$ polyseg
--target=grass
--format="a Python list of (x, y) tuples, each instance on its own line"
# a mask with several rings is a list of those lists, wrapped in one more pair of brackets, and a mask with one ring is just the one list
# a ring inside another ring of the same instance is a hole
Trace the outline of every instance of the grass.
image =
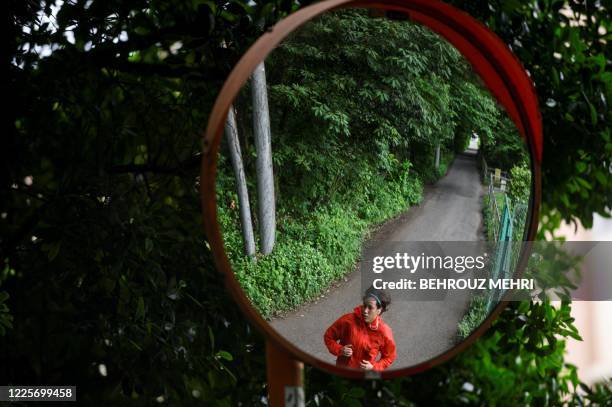
[(488, 315), (487, 307), (488, 295), (480, 295), (472, 298), (468, 307), (468, 311), (461, 320), (458, 325), (458, 330), (457, 334), (459, 339), (462, 340), (466, 338), (476, 329), (477, 329)]

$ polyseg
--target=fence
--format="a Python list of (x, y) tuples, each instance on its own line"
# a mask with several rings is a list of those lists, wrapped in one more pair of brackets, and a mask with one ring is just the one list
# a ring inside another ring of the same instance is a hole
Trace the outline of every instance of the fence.
[(498, 168), (490, 168), (487, 163), (485, 159), (481, 155), (482, 178), (483, 184), (491, 186), (498, 191), (505, 192), (509, 184), (510, 178), (506, 171), (502, 171)]
[[(517, 265), (519, 256), (522, 248), (523, 233), (527, 212), (527, 205), (519, 202), (513, 205), (503, 189), (496, 189), (493, 178), (489, 173), (488, 196), (489, 212), (492, 218), (488, 227), (493, 228), (494, 241), (492, 249), (494, 254), (492, 262), (491, 278), (498, 279), (511, 278)], [(487, 308), (487, 313), (491, 311), (504, 294), (505, 289), (493, 289), (488, 293)], [(503, 192), (503, 206), (498, 203), (497, 193)], [(488, 169), (483, 158), (483, 170), (484, 174), (488, 174)]]

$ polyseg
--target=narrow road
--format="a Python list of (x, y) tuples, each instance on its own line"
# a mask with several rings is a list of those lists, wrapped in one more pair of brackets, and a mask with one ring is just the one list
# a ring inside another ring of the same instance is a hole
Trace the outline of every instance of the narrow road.
[[(375, 245), (385, 241), (477, 241), (483, 239), (481, 228), (482, 221), (481, 208), (483, 191), (479, 177), (474, 150), (469, 150), (457, 156), (447, 174), (434, 185), (426, 188), (424, 199), (420, 205), (411, 208), (403, 214), (383, 225), (368, 244)], [(388, 369), (406, 368), (428, 360), (452, 348), (456, 339), (457, 326), (469, 303), (468, 292), (457, 291), (451, 297), (441, 301), (420, 301), (401, 299), (393, 301), (390, 310), (382, 317), (392, 328), (397, 347), (397, 359)], [(362, 291), (359, 267), (348, 275), (343, 282), (332, 287), (316, 301), (272, 321), (271, 326), (302, 350), (325, 361), (335, 364), (335, 357), (328, 352), (323, 341), (324, 331), (341, 315), (351, 312), (361, 301)]]

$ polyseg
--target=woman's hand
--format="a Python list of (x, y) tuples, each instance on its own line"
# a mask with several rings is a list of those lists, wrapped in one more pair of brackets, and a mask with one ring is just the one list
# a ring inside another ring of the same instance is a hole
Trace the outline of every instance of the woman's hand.
[(360, 367), (365, 370), (372, 370), (373, 368), (373, 364), (366, 360), (362, 360), (360, 364)]
[(352, 356), (353, 352), (351, 343), (342, 347), (341, 352), (342, 355), (348, 357)]

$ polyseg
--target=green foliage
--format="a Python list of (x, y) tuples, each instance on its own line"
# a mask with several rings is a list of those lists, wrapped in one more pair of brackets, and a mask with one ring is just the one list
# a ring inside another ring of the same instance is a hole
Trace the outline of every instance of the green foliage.
[(439, 167), (435, 169), (435, 150), (431, 155), (423, 151), (423, 155), (416, 159), (415, 167), (423, 168), (420, 173), (425, 184), (433, 184), (438, 180), (446, 175), (455, 157), (455, 153), (454, 151), (441, 148)]
[[(455, 130), (471, 135), (472, 131), (492, 132), (503, 115), (489, 94), (480, 85), (456, 50), (438, 36), (418, 25), (383, 19), (372, 19), (364, 10), (345, 10), (324, 15), (306, 25), (279, 46), (266, 60), (267, 81), (270, 89), (270, 105), (277, 205), (278, 243), (272, 254), (253, 263), (243, 257), (231, 169), (224, 159), (219, 166), (218, 197), (226, 205), (220, 211), (230, 258), (249, 296), (265, 316), (289, 309), (319, 294), (322, 289), (351, 269), (369, 227), (385, 221), (420, 200), (422, 182), (432, 183), (445, 174), (453, 158)], [(251, 110), (250, 88), (247, 84), (235, 101), (249, 186), (254, 187), (255, 156), (253, 135), (250, 130)], [(434, 169), (434, 150), (440, 142), (442, 149), (440, 167)], [(305, 276), (304, 286), (291, 282), (306, 274), (303, 267), (313, 267), (312, 277)], [(251, 194), (252, 203), (256, 205), (255, 194)], [(338, 44), (338, 36), (346, 40)]]
[[(208, 57), (219, 51), (195, 40), (207, 35), (211, 15), (217, 26), (213, 40), (236, 28), (227, 22), (233, 12), (219, 8), (210, 15), (206, 5), (171, 5), (94, 1), (88, 9), (81, 3), (65, 2), (54, 24), (41, 23), (37, 13), (49, 14), (52, 2), (11, 2), (10, 48), (14, 62), (9, 64), (11, 102), (8, 111), (12, 125), (8, 143), (0, 151), (0, 165), (3, 169), (0, 187), (1, 259), (0, 328), (9, 328), (0, 338), (0, 381), (9, 384), (32, 383), (58, 385), (68, 382), (78, 386), (81, 404), (120, 404), (149, 405), (161, 396), (172, 404), (187, 404), (202, 399), (206, 405), (233, 405), (237, 399), (250, 406), (263, 395), (263, 345), (224, 292), (223, 284), (216, 273), (202, 233), (197, 178), (200, 159), (199, 133), (228, 67), (221, 60)], [(235, 395), (237, 366), (251, 370), (250, 379), (241, 378), (242, 395)], [(34, 48), (53, 45), (54, 51), (43, 59)], [(180, 40), (183, 46), (173, 55), (168, 48)], [(125, 29), (129, 40), (112, 42)], [(74, 45), (63, 35), (73, 30)], [(231, 54), (221, 58), (231, 67)], [(158, 50), (169, 53), (165, 59)]]
[[(483, 359), (467, 359), (468, 354), (461, 356), (474, 379), (469, 382), (478, 383), (471, 394), (464, 394), (473, 401), (479, 400), (487, 404), (538, 404), (547, 403), (556, 404), (562, 402), (564, 395), (568, 394), (579, 385), (574, 367), (563, 363), (564, 344), (555, 337), (544, 332), (561, 331), (573, 321), (569, 314), (569, 304), (563, 303), (558, 310), (553, 308), (550, 303), (534, 304), (526, 302), (512, 304), (504, 313), (513, 314), (515, 318), (511, 320), (505, 319), (494, 325), (497, 329), (487, 336), (487, 340), (481, 341), (474, 345), (473, 353), (482, 355)], [(541, 384), (535, 388), (529, 384), (532, 380), (536, 380)], [(513, 353), (503, 353), (508, 349), (514, 349)]]
[(487, 304), (487, 295), (481, 295), (472, 298), (468, 307), (468, 311), (459, 323), (457, 335), (459, 340), (462, 340), (466, 338), (477, 329), (488, 315)]
[(580, 282), (581, 276), (582, 259), (581, 256), (573, 255), (562, 247), (563, 242), (558, 241), (554, 242), (535, 242), (532, 254), (529, 259), (525, 273), (528, 278), (532, 278), (536, 281), (537, 287), (542, 291), (538, 294), (542, 299), (546, 297), (550, 298), (554, 296), (561, 299), (568, 300), (572, 298), (572, 291), (577, 288), (576, 283)]
[[(452, 100), (453, 107), (458, 113), (459, 121), (456, 130), (456, 138), (455, 147), (465, 146), (474, 131), (479, 135), (481, 140), (486, 140), (489, 144), (494, 144), (500, 132), (500, 128), (506, 124), (510, 124), (507, 130), (508, 142), (514, 143), (518, 135), (513, 129), (511, 124), (504, 111), (499, 109), (495, 101), (488, 92), (479, 85), (477, 80), (455, 82), (456, 92)], [(462, 150), (456, 152), (462, 152)]]
[(299, 145), (316, 134), (315, 139), (326, 138), (326, 143), (357, 143), (375, 153), (382, 169), (388, 169), (388, 157), (407, 158), (414, 164), (414, 169), (426, 179), (436, 180), (440, 174), (430, 176), (435, 146), (440, 142), (446, 150), (452, 150), (456, 144), (474, 131), (490, 134), (502, 113), (491, 96), (480, 85), (466, 62), (455, 49), (437, 35), (421, 26), (404, 21), (371, 18), (365, 10), (351, 9), (327, 14), (308, 23), (279, 46), (266, 61), (272, 108), (277, 110), (277, 132), (293, 134), (295, 141), (290, 147), (300, 149)]
[(460, 153), (465, 151), (469, 146), (471, 138), (472, 135), (469, 132), (465, 131), (461, 132), (458, 127), (456, 131), (453, 148), (456, 153)]
[[(200, 229), (201, 218), (196, 185), (200, 134), (217, 91), (239, 56), (259, 34), (285, 14), (307, 2), (264, 1), (253, 6), (245, 3), (112, 1), (95, 0), (86, 8), (83, 2), (64, 2), (56, 21), (42, 22), (39, 14), (50, 15), (53, 2), (9, 1), (8, 82), (6, 111), (10, 125), (0, 156), (0, 221), (2, 261), (11, 271), (2, 275), (3, 306), (8, 306), (13, 324), (0, 339), (0, 377), (5, 384), (76, 384), (83, 404), (150, 405), (161, 395), (171, 405), (257, 405), (265, 395), (264, 339), (253, 331), (224, 289)], [(543, 206), (545, 229), (552, 230), (564, 219), (579, 219), (589, 227), (593, 212), (605, 214), (610, 206), (610, 64), (604, 53), (610, 40), (609, 5), (551, 0), (522, 2), (457, 0), (452, 2), (480, 19), (510, 44), (535, 81), (544, 119)], [(607, 405), (612, 397), (609, 386), (580, 386), (575, 367), (563, 362), (564, 338), (575, 331), (566, 302), (557, 310), (549, 303), (513, 303), (499, 316), (492, 329), (456, 359), (412, 377), (379, 382), (354, 382), (306, 367), (307, 402), (383, 405), (476, 404), (507, 405)], [(359, 118), (371, 131), (360, 136), (362, 141), (376, 130), (390, 143), (364, 148), (379, 155), (381, 168), (367, 164), (373, 173), (397, 161), (415, 163), (414, 172), (420, 173), (414, 146), (400, 149), (404, 140), (429, 142), (427, 130), (418, 128), (420, 121), (403, 118), (404, 134), (388, 121), (374, 122)], [(298, 82), (284, 100), (311, 104), (295, 118), (308, 114), (341, 138), (353, 124), (354, 114), (321, 98), (311, 99)], [(414, 97), (415, 108), (430, 124), (460, 119), (442, 116), (431, 95), (457, 94), (441, 83)], [(383, 113), (405, 109), (394, 105), (393, 81), (380, 93), (362, 83), (363, 95)], [(392, 67), (431, 72), (428, 66), (419, 67), (414, 52), (390, 61)], [(366, 55), (362, 46), (354, 60), (361, 67), (384, 68), (379, 55)], [(586, 15), (586, 25), (570, 24), (560, 7)], [(348, 163), (347, 176), (362, 164), (341, 159), (329, 164), (329, 174), (340, 174), (338, 163)], [(296, 136), (294, 157), (289, 147), (274, 149), (288, 159), (299, 158), (299, 141), (309, 138)], [(314, 155), (302, 155), (300, 165), (323, 167)], [(327, 199), (318, 191), (303, 205), (323, 205)], [(441, 61), (432, 68), (441, 79), (450, 65)], [(341, 186), (323, 173), (333, 194), (341, 195)], [(413, 82), (406, 89), (427, 89), (427, 83)], [(332, 142), (310, 147), (335, 151)], [(297, 178), (291, 186), (281, 185), (281, 192), (300, 186)], [(108, 375), (101, 376), (97, 365), (104, 363)], [(283, 89), (276, 87), (271, 96), (281, 98)], [(117, 40), (123, 30), (128, 40)], [(32, 175), (32, 186), (23, 182)]]
[(496, 214), (494, 205), (491, 201), (490, 195), (486, 194), (483, 198), (483, 220), (487, 241), (492, 242), (496, 242), (495, 231), (499, 229), (500, 225), (500, 221), (501, 211), (503, 210), (504, 202), (504, 194), (500, 193), (494, 192), (495, 197), (497, 206), (499, 212)]
[(440, 163), (435, 175), (436, 175), (436, 181), (446, 175), (449, 169), (453, 162), (455, 155), (453, 151), (444, 151), (444, 149), (441, 153)]
[(611, 9), (609, 2), (585, 2), (554, 0), (520, 2), (495, 0), (480, 4), (462, 0), (451, 1), (482, 21), (508, 44), (528, 71), (535, 85), (542, 113), (544, 138), (542, 171), (543, 183), (542, 211), (545, 215), (543, 229), (550, 232), (559, 227), (561, 220), (580, 220), (585, 227), (591, 227), (593, 212), (609, 218), (612, 205), (612, 178), (610, 172), (612, 114), (609, 104), (612, 97), (612, 74), (609, 56)]
[(527, 203), (531, 194), (531, 170), (525, 165), (512, 167), (510, 171), (510, 180), (508, 194), (513, 204), (523, 203)]
[(481, 141), (480, 147), (489, 167), (495, 168), (499, 168), (504, 171), (508, 171), (513, 167), (519, 165), (527, 165), (529, 162), (529, 157), (526, 145), (513, 122), (506, 116), (501, 116), (495, 127), (489, 134), (482, 134), (480, 139)]

